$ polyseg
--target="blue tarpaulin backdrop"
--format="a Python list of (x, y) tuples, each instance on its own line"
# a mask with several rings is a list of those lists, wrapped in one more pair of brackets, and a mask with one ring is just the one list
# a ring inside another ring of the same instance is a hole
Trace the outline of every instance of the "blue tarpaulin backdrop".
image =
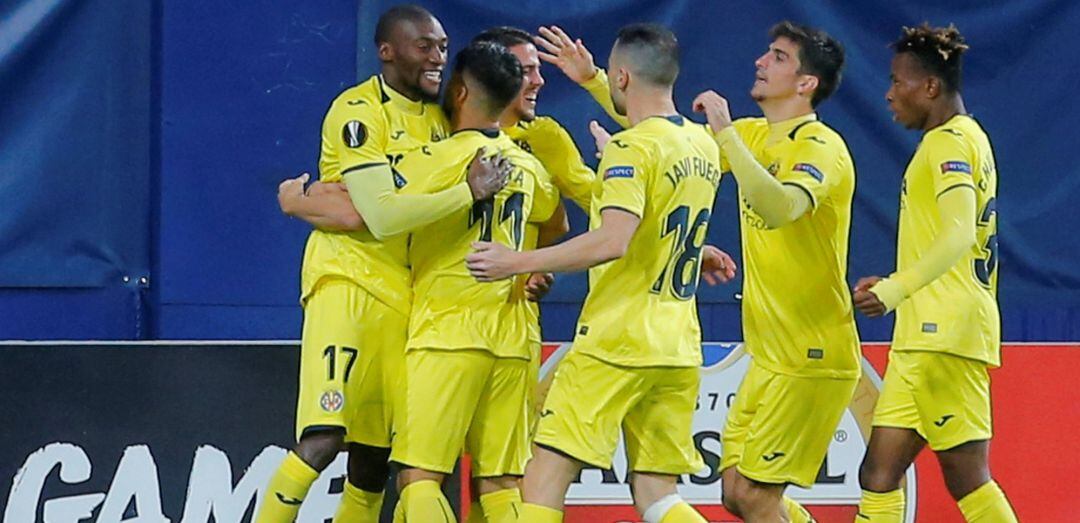
[[(337, 92), (378, 71), (371, 38), (377, 16), (392, 2), (341, 0), (317, 2), (170, 2), (130, 0), (13, 0), (0, 4), (0, 332), (0, 338), (295, 338), (299, 335), (298, 275), (307, 227), (278, 213), (275, 190), (281, 179), (317, 167), (320, 120)], [(886, 47), (904, 24), (956, 22), (971, 44), (963, 79), (966, 104), (991, 135), (999, 165), (1000, 296), (1006, 340), (1080, 340), (1080, 210), (1080, 168), (1067, 161), (1080, 139), (1080, 111), (1069, 92), (1080, 80), (1080, 57), (1069, 51), (1073, 28), (1080, 26), (1080, 4), (1066, 1), (964, 2), (830, 2), (626, 1), (502, 2), (442, 0), (426, 3), (452, 36), (451, 52), (487, 26), (558, 24), (585, 41), (602, 66), (619, 25), (636, 21), (658, 21), (676, 30), (684, 53), (676, 100), (686, 115), (694, 94), (711, 87), (727, 95), (737, 116), (757, 114), (747, 91), (770, 24), (786, 18), (823, 27), (846, 45), (848, 63), (841, 89), (821, 107), (821, 116), (844, 135), (855, 157), (858, 179), (851, 239), (849, 280), (892, 270), (900, 178), (919, 136), (892, 123), (884, 101), (891, 51)], [(549, 66), (539, 112), (557, 117), (575, 136), (588, 160), (595, 151), (585, 127), (591, 118), (613, 126), (586, 94)], [(738, 283), (699, 292), (706, 338), (739, 338)], [(568, 339), (586, 288), (582, 276), (563, 277), (543, 308), (547, 339)], [(722, 184), (709, 239), (739, 257), (735, 187), (730, 179)], [(864, 339), (887, 339), (891, 322), (859, 320)], [(581, 212), (571, 214), (576, 232), (585, 227)]]

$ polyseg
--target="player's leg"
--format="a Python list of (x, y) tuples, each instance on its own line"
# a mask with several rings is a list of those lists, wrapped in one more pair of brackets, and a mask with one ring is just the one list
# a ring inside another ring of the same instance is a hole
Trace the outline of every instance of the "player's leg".
[(922, 432), (922, 425), (915, 399), (915, 391), (912, 379), (912, 361), (908, 353), (891, 351), (882, 390), (874, 410), (873, 426), (867, 450), (860, 467), (859, 476), (862, 493), (856, 521), (898, 523), (903, 520), (905, 508), (905, 497), (900, 482), (918, 454), (927, 444)]
[(348, 384), (347, 395), (352, 405), (350, 420), (346, 440), (349, 456), (346, 482), (335, 520), (343, 522), (372, 523), (379, 521), (386, 484), (390, 475), (389, 457), (394, 412), (401, 409), (394, 404), (400, 401), (403, 389), (405, 348), (408, 320), (406, 315), (369, 296), (363, 307), (363, 320), (358, 326), (360, 333), (359, 352)]
[(354, 347), (357, 336), (355, 325), (359, 311), (353, 310), (356, 294), (364, 292), (348, 280), (330, 279), (320, 282), (305, 303), (301, 347), (299, 390), (297, 404), (297, 444), (287, 456), (271, 479), (255, 520), (259, 523), (292, 522), (311, 485), (342, 449), (347, 423), (347, 381), (348, 354), (341, 350), (345, 347)]
[(643, 395), (645, 379), (636, 369), (616, 366), (572, 350), (559, 365), (541, 411), (531, 460), (526, 467), (523, 489), (524, 502), (521, 521), (542, 523), (562, 521), (565, 494), (585, 463), (600, 468), (610, 468), (613, 454), (617, 446), (621, 423), (627, 412)]
[(942, 353), (913, 353), (916, 385), (916, 397), (923, 428), (930, 446), (937, 455), (948, 490), (959, 506), (967, 521), (1005, 522), (1016, 521), (1016, 517), (1004, 493), (992, 478), (989, 466), (989, 441), (992, 436), (990, 390), (990, 382), (985, 363)]
[(495, 359), (489, 352), (478, 350), (448, 350), (414, 349), (406, 352), (406, 392), (403, 409), (395, 414), (396, 434), (390, 460), (400, 465), (397, 483), (401, 497), (394, 517), (410, 521), (456, 521), (455, 516), (440, 486), (451, 472), (465, 442), (467, 431)]
[(486, 521), (493, 523), (512, 523), (519, 519), (522, 502), (519, 480), (523, 475), (528, 456), (529, 432), (529, 394), (533, 388), (529, 382), (532, 377), (529, 360), (513, 358), (496, 358), (484, 390), (479, 399), (467, 438), (466, 447), (472, 458), (472, 472), (481, 508)]
[(700, 471), (704, 464), (694, 442), (692, 427), (700, 380), (700, 372), (697, 367), (684, 368), (661, 368), (641, 369), (649, 374), (649, 388), (637, 403), (629, 409), (622, 424), (629, 464), (632, 471), (630, 485), (635, 507), (646, 523), (704, 523), (705, 519), (677, 494), (678, 475)]

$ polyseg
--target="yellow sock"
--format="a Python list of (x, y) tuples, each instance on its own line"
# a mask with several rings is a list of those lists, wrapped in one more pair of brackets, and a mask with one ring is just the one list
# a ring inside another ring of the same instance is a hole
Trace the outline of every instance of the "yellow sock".
[(470, 508), (468, 516), (464, 523), (486, 523), (485, 514), (482, 505), (475, 500), (470, 503)]
[(562, 523), (563, 519), (563, 512), (555, 509), (550, 508), (545, 506), (528, 503), (523, 503), (521, 507), (521, 514), (519, 519), (524, 523)]
[(384, 496), (382, 492), (369, 492), (356, 487), (346, 480), (338, 509), (334, 517), (334, 522), (345, 523), (378, 523)]
[(663, 516), (659, 523), (706, 523), (706, 519), (690, 505), (683, 500), (671, 507)]
[(890, 523), (902, 523), (904, 514), (905, 504), (903, 489), (897, 489), (886, 493), (881, 493), (863, 490), (855, 522)]
[(399, 504), (403, 506), (403, 516), (406, 521), (418, 523), (456, 523), (456, 517), (438, 482), (431, 480), (423, 480), (411, 483), (402, 490)]
[(310, 487), (319, 476), (319, 472), (312, 468), (293, 452), (289, 452), (267, 485), (267, 489), (257, 516), (254, 518), (255, 523), (290, 523), (294, 521), (298, 511)]
[(1017, 523), (1017, 518), (1004, 493), (995, 481), (991, 480), (970, 493), (957, 502), (965, 520), (969, 523)]
[(787, 496), (782, 496), (782, 503), (790, 519), (791, 523), (813, 523), (814, 520), (811, 514), (800, 504)]
[(522, 500), (520, 490), (516, 488), (509, 488), (488, 493), (480, 496), (480, 507), (487, 523), (514, 523), (518, 521), (520, 516)]

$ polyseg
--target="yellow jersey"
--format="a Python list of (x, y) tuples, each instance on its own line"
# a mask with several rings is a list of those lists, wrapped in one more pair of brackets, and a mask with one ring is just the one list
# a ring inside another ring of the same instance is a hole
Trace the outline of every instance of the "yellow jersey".
[(448, 138), (407, 155), (397, 166), (400, 175), (411, 182), (403, 190), (418, 193), (433, 193), (461, 183), (478, 148), (486, 146), (490, 155), (500, 150), (515, 166), (507, 186), (491, 199), (476, 202), (473, 206), (413, 232), (408, 254), (413, 276), (414, 301), (410, 318), (408, 349), (426, 348), (443, 349), (483, 349), (498, 357), (529, 359), (531, 346), (541, 341), (523, 294), (514, 292), (515, 279), (486, 283), (476, 282), (463, 261), (475, 241), (495, 241), (516, 250), (524, 248), (526, 223), (547, 221), (558, 207), (559, 195), (540, 162), (514, 144), (506, 134), (496, 130), (467, 129), (455, 132)]
[[(411, 101), (387, 86), (377, 74), (366, 81), (343, 92), (333, 101), (324, 119), (318, 179), (325, 182), (342, 182), (344, 173), (378, 164), (396, 164), (408, 152), (430, 141), (442, 139), (447, 133), (448, 123), (441, 109), (435, 104)], [(408, 314), (411, 300), (410, 276), (407, 264), (407, 235), (379, 241), (369, 232), (331, 232), (316, 230), (310, 234), (305, 250), (301, 275), (302, 301), (310, 294), (319, 280), (329, 277), (349, 279), (395, 310)], [(395, 175), (395, 184), (400, 188), (406, 181)]]
[[(564, 127), (551, 117), (539, 116), (531, 121), (520, 121), (514, 125), (502, 129), (517, 145), (537, 158), (550, 176), (551, 180), (561, 194), (569, 198), (587, 212), (590, 207), (595, 173), (583, 160), (579, 151), (571, 136)], [(531, 250), (537, 248), (538, 224), (527, 224), (524, 249)], [(528, 302), (536, 337), (540, 336), (538, 303)], [(518, 275), (517, 280), (516, 291), (524, 295), (524, 288), (529, 275)]]
[(795, 221), (771, 230), (740, 195), (741, 236), (744, 260), (743, 317), (744, 340), (748, 351), (759, 365), (774, 372), (798, 376), (842, 378), (858, 377), (860, 367), (860, 344), (853, 316), (853, 305), (846, 279), (851, 206), (855, 182), (853, 162), (845, 143), (840, 135), (810, 114), (771, 125), (763, 118), (745, 118), (734, 122), (735, 130), (757, 161), (782, 183), (801, 188), (810, 198), (813, 207)]
[(993, 152), (988, 136), (974, 119), (966, 115), (958, 115), (926, 133), (905, 171), (901, 193), (896, 270), (901, 271), (917, 262), (940, 233), (940, 219), (936, 200), (942, 193), (952, 190), (973, 190), (976, 197), (976, 245), (972, 246), (956, 265), (902, 302), (897, 308), (893, 350), (910, 350), (944, 352), (981, 361), (994, 366), (1000, 366), (1000, 317), (996, 298), (997, 284), (997, 236), (996, 197), (997, 175)]
[(701, 364), (701, 335), (695, 296), (699, 278), (700, 256), (721, 174), (718, 146), (705, 127), (677, 115), (668, 117), (651, 117), (614, 136), (604, 149), (594, 186), (590, 225), (593, 230), (601, 225), (603, 209), (618, 208), (642, 219), (623, 257), (590, 269), (589, 274), (590, 289), (579, 320), (572, 349), (616, 365), (639, 367), (654, 366), (694, 367)]

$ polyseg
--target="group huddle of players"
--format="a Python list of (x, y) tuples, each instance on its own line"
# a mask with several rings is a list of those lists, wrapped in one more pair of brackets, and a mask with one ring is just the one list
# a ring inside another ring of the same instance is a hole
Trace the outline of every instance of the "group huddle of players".
[[(678, 477), (704, 467), (690, 432), (698, 393), (701, 337), (695, 298), (699, 277), (720, 284), (736, 274), (732, 257), (704, 242), (722, 173), (731, 173), (738, 185), (744, 271), (743, 332), (752, 363), (735, 396), (722, 435), (723, 504), (746, 521), (813, 521), (807, 510), (783, 494), (788, 485), (811, 486), (860, 375), (860, 344), (853, 314), (897, 314), (894, 342), (860, 479), (864, 492), (857, 521), (901, 521), (905, 512), (902, 475), (926, 443), (937, 453), (950, 491), (968, 521), (1016, 521), (1005, 495), (990, 476), (987, 461), (991, 434), (988, 368), (999, 365), (999, 320), (996, 302), (996, 173), (989, 138), (965, 111), (960, 94), (961, 55), (968, 48), (954, 26), (905, 28), (896, 43), (887, 101), (899, 124), (925, 133), (905, 173), (900, 197), (897, 272), (847, 285), (847, 251), (855, 169), (845, 141), (813, 111), (838, 88), (845, 55), (839, 42), (818, 29), (783, 21), (772, 28), (750, 92), (764, 117), (732, 120), (725, 98), (706, 90), (693, 101), (707, 126), (678, 114), (671, 93), (679, 71), (679, 47), (673, 32), (656, 24), (631, 24), (620, 30), (604, 71), (583, 44), (557, 27), (541, 28), (537, 36), (507, 26), (483, 31), (455, 56), (441, 105), (437, 103), (447, 59), (447, 36), (437, 18), (421, 7), (403, 4), (384, 12), (374, 33), (382, 71), (335, 98), (324, 120), (318, 182), (305, 189), (306, 175), (282, 183), (278, 198), (284, 211), (314, 224), (304, 255), (302, 274), (303, 331), (295, 445), (266, 488), (256, 522), (292, 522), (313, 480), (346, 447), (349, 469), (336, 521), (377, 522), (391, 462), (397, 465), (400, 496), (394, 521), (442, 522), (456, 519), (440, 487), (463, 452), (470, 454), (474, 502), (468, 519), (493, 522), (561, 522), (565, 494), (584, 465), (610, 469), (620, 434), (625, 440), (634, 505), (646, 522), (705, 522), (678, 494)], [(532, 405), (540, 358), (539, 301), (558, 272), (587, 271), (590, 285), (570, 352), (560, 363), (543, 405)], [(624, 129), (613, 136), (592, 123), (601, 163), (594, 173), (560, 124), (535, 112), (545, 60), (584, 88)], [(569, 228), (563, 196), (590, 214), (589, 231), (557, 244)]]

